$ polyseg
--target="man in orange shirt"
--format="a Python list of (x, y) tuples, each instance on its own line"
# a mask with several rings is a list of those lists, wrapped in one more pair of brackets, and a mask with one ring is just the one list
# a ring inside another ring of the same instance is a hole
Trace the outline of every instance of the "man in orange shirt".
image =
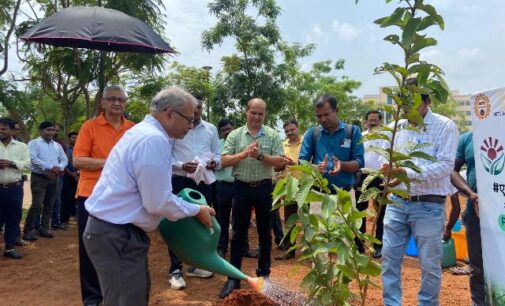
[(128, 129), (132, 127), (134, 123), (126, 119), (123, 115), (125, 109), (126, 99), (125, 93), (121, 87), (117, 86), (107, 86), (103, 92), (101, 103), (104, 112), (97, 117), (89, 120), (84, 123), (80, 129), (73, 153), (73, 165), (80, 170), (80, 177), (77, 188), (77, 209), (79, 241), (79, 256), (81, 291), (82, 299), (84, 305), (99, 305), (102, 301), (101, 291), (99, 281), (95, 270), (87, 254), (83, 244), (82, 237), (88, 218), (88, 213), (85, 208), (84, 204), (87, 198), (91, 195), (92, 191), (100, 176), (108, 155), (113, 147)]

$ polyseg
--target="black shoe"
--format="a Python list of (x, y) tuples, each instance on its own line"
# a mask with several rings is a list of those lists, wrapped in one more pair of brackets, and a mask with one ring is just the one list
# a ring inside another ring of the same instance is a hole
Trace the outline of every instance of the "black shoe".
[(258, 251), (256, 250), (248, 250), (243, 253), (243, 257), (250, 258), (258, 258), (259, 256)]
[(28, 231), (30, 232), (25, 232), (22, 238), (23, 240), (28, 241), (36, 241), (38, 239), (35, 234), (34, 231)]
[(373, 258), (378, 259), (382, 257), (382, 249), (380, 248), (378, 249), (377, 249), (374, 251)]
[(54, 236), (53, 234), (48, 231), (44, 229), (42, 229), (38, 231), (38, 235), (45, 238), (53, 238)]
[(284, 253), (280, 255), (274, 256), (275, 260), (287, 260), (295, 258), (295, 256), (294, 252), (290, 252), (288, 253)]
[(28, 245), (28, 243), (22, 239), (21, 238), (17, 238), (15, 242), (15, 245), (18, 246), (24, 246)]
[(4, 252), (3, 256), (6, 257), (14, 259), (20, 259), (24, 256), (22, 254), (18, 252), (13, 248), (12, 249), (6, 250)]
[(218, 255), (224, 259), (225, 259), (227, 251), (223, 249), (218, 249), (217, 251)]
[(67, 228), (63, 228), (65, 227), (61, 224), (54, 224), (56, 225), (51, 225), (51, 229), (54, 230), (64, 230)]
[(236, 289), (240, 289), (240, 283), (239, 281), (230, 279), (230, 280), (227, 281), (224, 286), (218, 294), (219, 298), (223, 299), (229, 295)]

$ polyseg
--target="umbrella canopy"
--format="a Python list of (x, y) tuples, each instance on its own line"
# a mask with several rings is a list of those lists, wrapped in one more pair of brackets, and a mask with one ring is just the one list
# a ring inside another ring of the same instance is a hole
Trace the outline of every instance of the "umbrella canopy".
[(145, 23), (138, 19), (116, 10), (99, 7), (70, 7), (56, 13), (44, 19), (38, 24), (27, 30), (20, 38), (25, 41), (64, 47), (82, 48), (118, 52), (149, 53), (172, 53), (176, 52), (166, 42)]

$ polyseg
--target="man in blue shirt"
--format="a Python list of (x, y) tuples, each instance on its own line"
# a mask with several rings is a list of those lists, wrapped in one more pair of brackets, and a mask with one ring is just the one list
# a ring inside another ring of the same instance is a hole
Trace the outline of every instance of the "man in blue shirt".
[[(468, 248), (469, 261), (471, 270), (470, 283), (471, 296), (473, 305), (485, 305), (484, 296), (484, 276), (480, 228), (480, 222), (478, 214), (478, 205), (477, 186), (475, 165), (473, 145), (473, 132), (468, 132), (461, 135), (459, 141), (457, 149), (454, 170), (451, 174), (451, 183), (468, 198), (466, 209), (463, 213), (463, 219), (466, 229), (466, 236)], [(462, 178), (459, 172), (465, 163), (467, 166), (467, 182)]]
[(328, 188), (333, 189), (332, 185), (349, 190), (355, 185), (355, 174), (360, 168), (364, 167), (364, 147), (361, 141), (361, 133), (357, 126), (351, 126), (339, 120), (337, 102), (334, 96), (324, 95), (317, 98), (314, 103), (316, 115), (319, 125), (311, 128), (305, 133), (299, 158), (301, 160), (311, 161), (322, 172), (324, 177), (328, 179), (329, 184)]
[(56, 194), (57, 182), (57, 178), (64, 170), (68, 162), (66, 155), (61, 145), (53, 140), (55, 132), (55, 124), (50, 122), (44, 121), (39, 126), (40, 137), (29, 142), (28, 146), (30, 153), (32, 168), (31, 182), (32, 198), (32, 204), (28, 212), (25, 222), (23, 240), (32, 241), (37, 239), (34, 232), (34, 225), (36, 217), (40, 215), (42, 209), (41, 225), (38, 231), (39, 236), (47, 238), (53, 238), (53, 234), (48, 231), (51, 216)]

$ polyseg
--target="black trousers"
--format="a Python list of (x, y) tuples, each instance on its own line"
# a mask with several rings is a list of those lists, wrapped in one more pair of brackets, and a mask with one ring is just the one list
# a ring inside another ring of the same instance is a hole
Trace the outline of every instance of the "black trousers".
[[(376, 213), (378, 217), (375, 236), (378, 240), (382, 242), (384, 224), (383, 223), (384, 218), (386, 209), (386, 207), (382, 207), (381, 211)], [(379, 190), (383, 190), (383, 186), (379, 186), (384, 182), (379, 178), (375, 178), (368, 186), (368, 188), (375, 187), (379, 189)], [(368, 174), (363, 174), (361, 181), (359, 184), (359, 188), (355, 190), (356, 201), (358, 201), (362, 193), (359, 189), (360, 189), (364, 181)], [(363, 211), (368, 208), (368, 200), (363, 202), (357, 202), (356, 206), (358, 210)], [(366, 231), (366, 218), (362, 218), (362, 224), (360, 228), (360, 232), (365, 233)], [(361, 241), (356, 238), (355, 241), (359, 249), (363, 249), (364, 247)], [(379, 244), (374, 244), (374, 249), (379, 249), (383, 246)]]
[(56, 179), (51, 179), (44, 175), (35, 173), (32, 172), (31, 179), (32, 203), (30, 207), (25, 221), (24, 232), (26, 233), (34, 229), (35, 225), (35, 220), (42, 215), (40, 228), (43, 229), (48, 230), (56, 195), (57, 181)]
[(103, 299), (101, 292), (101, 289), (97, 273), (90, 259), (83, 243), (83, 236), (89, 216), (84, 204), (88, 197), (77, 197), (78, 236), (79, 244), (79, 269), (82, 301), (84, 305), (100, 304)]
[[(287, 222), (291, 216), (297, 214), (298, 210), (298, 206), (296, 202), (291, 202), (293, 203), (286, 203), (284, 206), (284, 218), (286, 224)], [(285, 246), (287, 250), (288, 249), (294, 245), (294, 243), (291, 243), (290, 238), (291, 232), (294, 227), (290, 227), (292, 228), (286, 228), (287, 232), (286, 237), (283, 242), (283, 246)], [(295, 253), (295, 251), (294, 250), (289, 253)]]
[[(172, 178), (172, 183), (173, 193), (176, 194), (186, 188), (190, 188), (198, 191), (203, 194), (208, 204), (210, 205), (212, 198), (212, 186), (201, 183), (197, 185), (194, 180), (186, 177), (174, 175)], [(182, 271), (182, 262), (175, 254), (171, 252), (169, 246), (168, 247), (169, 255), (170, 259), (170, 263), (169, 274), (178, 269)]]
[(242, 261), (244, 245), (247, 239), (247, 235), (251, 217), (251, 208), (255, 207), (257, 228), (259, 240), (259, 251), (258, 266), (256, 270), (257, 276), (267, 276), (270, 274), (271, 260), (271, 226), (273, 217), (272, 206), (272, 197), (273, 185), (271, 180), (263, 180), (254, 186), (238, 181), (235, 182), (234, 189), (234, 200), (232, 206), (232, 222), (233, 234), (231, 242), (231, 264), (240, 270)]
[(66, 174), (63, 178), (63, 184), (62, 188), (61, 199), (62, 205), (60, 213), (60, 219), (61, 223), (68, 223), (71, 215), (76, 215), (76, 200), (75, 196), (77, 188), (77, 181), (71, 176)]
[(4, 219), (3, 220), (5, 224), (4, 240), (5, 242), (5, 251), (14, 248), (16, 241), (20, 234), (20, 230), (19, 225), (21, 218), (22, 212), (23, 190), (23, 181), (19, 185), (6, 188), (0, 187), (0, 215), (2, 215)]
[(217, 219), (220, 225), (221, 231), (220, 238), (218, 244), (218, 249), (222, 250), (227, 253), (229, 241), (229, 233), (230, 217), (232, 208), (233, 194), (233, 190), (234, 183), (230, 183), (226, 182), (218, 181), (216, 185), (215, 193), (216, 197)]

